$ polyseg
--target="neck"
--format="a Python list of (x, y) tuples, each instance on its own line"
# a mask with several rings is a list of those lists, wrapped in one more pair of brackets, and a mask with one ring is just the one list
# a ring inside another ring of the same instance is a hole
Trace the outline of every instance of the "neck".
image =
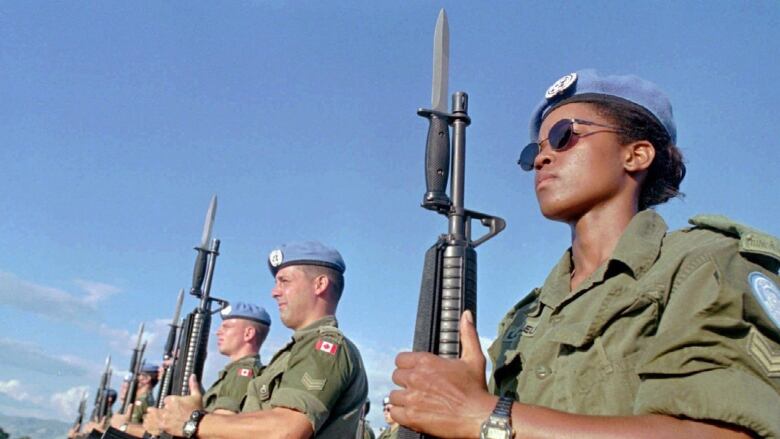
[(231, 362), (234, 362), (241, 359), (245, 357), (252, 356), (257, 354), (257, 350), (254, 346), (246, 345), (241, 347), (238, 351), (230, 355), (229, 358)]
[(571, 283), (572, 290), (595, 271), (606, 261), (610, 258), (621, 236), (633, 217), (637, 212), (637, 207), (635, 203), (611, 203), (591, 210), (570, 224), (572, 235), (572, 257), (573, 267)]

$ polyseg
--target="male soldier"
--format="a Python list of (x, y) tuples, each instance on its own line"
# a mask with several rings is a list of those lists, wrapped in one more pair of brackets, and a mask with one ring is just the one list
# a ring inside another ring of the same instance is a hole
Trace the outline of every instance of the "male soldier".
[[(276, 354), (260, 376), (251, 381), (247, 393), (247, 399), (241, 414), (230, 416), (204, 413), (199, 394), (195, 393), (189, 397), (169, 397), (162, 412), (162, 429), (170, 434), (189, 438), (246, 437), (334, 438), (341, 439), (355, 437), (361, 409), (367, 397), (367, 380), (360, 355), (356, 347), (338, 329), (335, 313), (343, 288), (344, 261), (336, 250), (316, 242), (286, 244), (270, 252), (268, 263), (276, 282), (271, 295), (277, 301), (282, 323), (295, 331), (291, 341)], [(197, 389), (197, 381), (191, 376), (192, 388)]]
[(385, 397), (383, 401), (383, 412), (384, 418), (388, 425), (381, 433), (378, 439), (398, 439), (398, 435), (399, 425), (392, 417), (390, 411), (393, 406), (390, 402), (389, 397)]
[[(240, 302), (236, 302), (221, 311), (222, 322), (216, 333), (219, 352), (232, 360), (219, 373), (216, 381), (204, 394), (202, 400), (205, 411), (221, 414), (234, 414), (240, 412), (245, 400), (248, 383), (263, 370), (258, 352), (269, 332), (271, 321), (270, 316), (264, 308), (256, 305)], [(156, 436), (159, 435), (159, 409), (149, 408), (143, 424), (144, 430)]]
[[(126, 412), (113, 416), (110, 423), (110, 426), (124, 432), (143, 435), (143, 431), (141, 426), (147, 409), (155, 406), (155, 401), (153, 395), (153, 389), (156, 385), (158, 381), (158, 366), (154, 364), (143, 364), (137, 378), (137, 384), (135, 397), (135, 401), (129, 401), (127, 405)], [(129, 397), (124, 390), (122, 399)]]

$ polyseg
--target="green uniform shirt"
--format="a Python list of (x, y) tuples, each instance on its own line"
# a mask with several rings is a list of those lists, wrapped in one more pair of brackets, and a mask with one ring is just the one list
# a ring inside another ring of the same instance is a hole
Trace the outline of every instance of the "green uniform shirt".
[[(540, 289), (535, 290), (512, 309), (499, 325), (499, 335), (489, 350), (494, 367), (489, 388), (495, 395), (510, 395), (518, 401), (572, 413), (595, 415), (635, 415), (655, 413), (700, 420), (715, 420), (742, 426), (764, 437), (780, 437), (780, 303), (771, 303), (780, 297), (777, 271), (780, 266), (780, 241), (720, 217), (697, 217), (691, 220), (695, 227), (668, 234), (663, 219), (650, 209), (636, 214), (620, 239), (611, 258), (571, 292), (571, 250), (567, 251)], [(754, 288), (756, 278), (765, 284), (764, 295)]]
[(398, 439), (399, 433), (399, 425), (395, 423), (392, 427), (385, 429), (382, 431), (377, 439)]
[(237, 413), (240, 412), (245, 400), (248, 384), (252, 379), (260, 374), (262, 366), (258, 355), (244, 357), (228, 364), (219, 372), (218, 377), (214, 384), (209, 388), (203, 396), (204, 411), (212, 412), (218, 409), (227, 410)]
[(155, 402), (151, 392), (147, 392), (146, 394), (140, 394), (136, 396), (136, 399), (130, 419), (130, 423), (143, 423), (143, 417), (148, 407), (155, 407)]
[(291, 341), (275, 354), (269, 365), (264, 369), (261, 375), (250, 382), (247, 392), (247, 400), (241, 412), (265, 410), (275, 407), (289, 408), (305, 414), (313, 425), (314, 437), (340, 439), (355, 437), (361, 409), (367, 398), (368, 386), (366, 375), (359, 352), (353, 343), (344, 336), (338, 328), (335, 317), (328, 316), (294, 333)]

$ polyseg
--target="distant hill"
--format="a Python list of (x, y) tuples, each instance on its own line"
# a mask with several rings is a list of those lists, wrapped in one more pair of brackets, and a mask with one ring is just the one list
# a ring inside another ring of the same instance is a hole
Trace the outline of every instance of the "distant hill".
[(32, 439), (62, 439), (66, 438), (70, 425), (64, 422), (53, 420), (48, 420), (36, 418), (11, 416), (0, 414), (0, 427), (6, 432), (10, 434), (10, 439), (17, 439), (24, 436), (28, 436)]

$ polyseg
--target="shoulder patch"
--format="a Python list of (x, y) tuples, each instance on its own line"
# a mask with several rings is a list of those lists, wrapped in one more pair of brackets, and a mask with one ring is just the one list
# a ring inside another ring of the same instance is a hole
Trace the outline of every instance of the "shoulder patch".
[(726, 235), (734, 237), (740, 240), (740, 251), (743, 252), (759, 254), (773, 258), (780, 262), (780, 240), (773, 236), (734, 221), (722, 215), (699, 215), (689, 219), (689, 223), (695, 226), (715, 230)]
[(315, 345), (315, 349), (318, 351), (324, 352), (331, 355), (335, 356), (339, 347), (337, 343), (332, 341), (328, 341), (322, 338), (320, 338)]
[(254, 370), (250, 368), (239, 368), (237, 371), (238, 376), (241, 377), (253, 377), (254, 375)]
[(758, 272), (753, 272), (748, 275), (748, 282), (755, 297), (770, 319), (772, 320), (776, 327), (780, 328), (780, 289), (776, 283), (762, 273)]
[(761, 366), (769, 377), (780, 377), (780, 350), (772, 348), (769, 341), (755, 328), (751, 328), (748, 338), (748, 349), (750, 354)]
[(323, 390), (324, 387), (327, 380), (325, 379), (318, 379), (312, 378), (307, 372), (302, 376), (301, 382), (307, 390), (313, 391), (314, 390), (319, 391)]

